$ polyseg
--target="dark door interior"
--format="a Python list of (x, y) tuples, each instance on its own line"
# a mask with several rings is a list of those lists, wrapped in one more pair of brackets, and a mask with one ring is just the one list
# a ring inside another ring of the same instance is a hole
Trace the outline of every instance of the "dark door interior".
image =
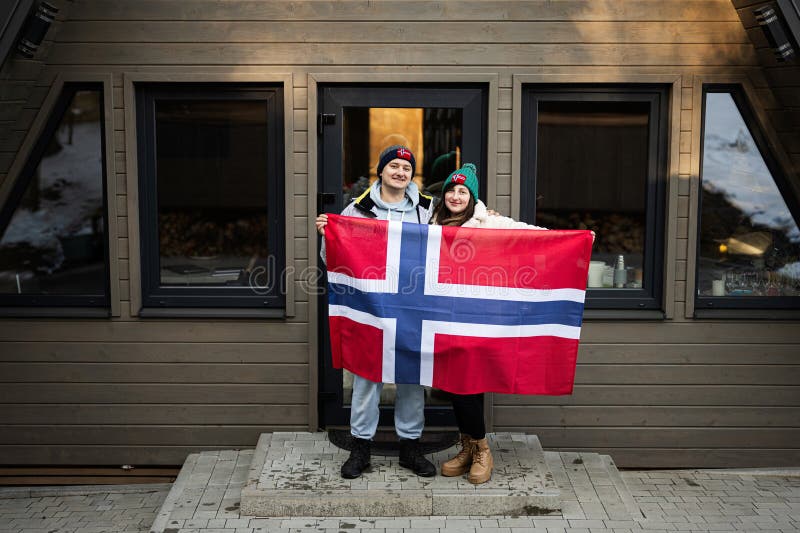
[[(376, 179), (376, 167), (379, 154), (385, 147), (396, 144), (409, 145), (417, 160), (415, 181), (423, 193), (438, 196), (444, 179), (461, 164), (471, 162), (477, 166), (481, 180), (481, 190), (486, 191), (485, 161), (486, 87), (459, 84), (455, 86), (439, 85), (333, 85), (321, 87), (318, 118), (319, 174), (317, 211), (337, 214)], [(327, 294), (321, 294), (319, 309), (320, 368), (319, 393), (320, 425), (324, 427), (349, 425), (349, 411), (352, 377), (348, 372), (331, 368), (327, 307)], [(451, 426), (455, 423), (449, 403), (437, 390), (426, 392), (426, 426)], [(380, 425), (393, 426), (394, 386), (386, 385), (382, 393)]]

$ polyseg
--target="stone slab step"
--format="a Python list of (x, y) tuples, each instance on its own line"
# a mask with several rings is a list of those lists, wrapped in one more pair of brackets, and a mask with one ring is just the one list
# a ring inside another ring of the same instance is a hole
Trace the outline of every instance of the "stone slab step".
[[(341, 521), (327, 517), (253, 517), (242, 514), (240, 499), (244, 486), (257, 484), (262, 475), (272, 436), (266, 434), (261, 436), (257, 450), (233, 450), (209, 451), (189, 456), (163, 504), (151, 529), (151, 533), (163, 533), (217, 531), (248, 526), (256, 531), (295, 527), (310, 528), (317, 524), (322, 528), (336, 528), (339, 522), (344, 529), (353, 528), (355, 524), (375, 522), (364, 515), (341, 516)], [(545, 519), (580, 520), (613, 520), (626, 521), (631, 524), (646, 520), (625, 481), (609, 456), (587, 452), (543, 452), (546, 465), (545, 481), (560, 489), (560, 512), (554, 512)], [(470, 509), (470, 515), (447, 515), (452, 516), (474, 516), (475, 509)], [(432, 523), (439, 523), (437, 515), (431, 515)], [(386, 520), (408, 520), (399, 517)], [(383, 458), (378, 458), (379, 463), (383, 465)]]
[(241, 490), (247, 478), (248, 469), (252, 462), (253, 450), (222, 450), (220, 451), (206, 451), (188, 456), (178, 476), (172, 486), (150, 529), (150, 533), (171, 533), (177, 530), (177, 524), (189, 519), (238, 518)]
[[(241, 515), (258, 517), (293, 516), (404, 516), (460, 515), (482, 516), (505, 515), (537, 515), (557, 513), (560, 508), (560, 491), (553, 476), (549, 471), (537, 436), (518, 433), (487, 434), (495, 461), (493, 477), (489, 482), (475, 487), (463, 477), (446, 478), (438, 475), (432, 478), (421, 478), (400, 467), (396, 457), (373, 456), (371, 469), (357, 480), (341, 479), (340, 468), (349, 455), (328, 441), (327, 433), (266, 433), (259, 440), (241, 497)], [(456, 452), (456, 447), (428, 456), (438, 468)]]
[(563, 518), (580, 519), (628, 520), (643, 521), (644, 517), (611, 457), (589, 452), (548, 452), (544, 456), (557, 484), (561, 487), (562, 511)]

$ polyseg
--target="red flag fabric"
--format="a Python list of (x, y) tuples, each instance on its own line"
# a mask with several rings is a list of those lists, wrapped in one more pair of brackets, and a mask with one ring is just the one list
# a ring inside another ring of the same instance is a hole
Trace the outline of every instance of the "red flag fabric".
[(417, 383), (460, 394), (484, 392), (560, 395), (572, 392), (592, 240), (591, 232), (571, 230), (508, 230), (434, 226), (329, 215), (326, 235), (331, 343), (334, 367), (345, 368), (371, 381), (390, 383)]

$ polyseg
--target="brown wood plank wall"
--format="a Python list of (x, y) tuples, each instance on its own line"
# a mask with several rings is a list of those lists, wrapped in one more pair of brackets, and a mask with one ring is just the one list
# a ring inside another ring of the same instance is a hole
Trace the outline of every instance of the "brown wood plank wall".
[(5, 178), (31, 124), (48, 91), (48, 85), (38, 83), (45, 65), (44, 59), (52, 48), (52, 44), (69, 13), (70, 5), (65, 3), (61, 8), (54, 22), (47, 33), (37, 55), (32, 59), (25, 59), (14, 49), (10, 52), (7, 61), (0, 67), (0, 185), (4, 182)]
[(587, 451), (600, 449), (625, 466), (672, 467), (688, 464), (723, 467), (733, 464), (748, 465), (789, 464), (800, 457), (796, 444), (800, 395), (800, 370), (797, 344), (628, 344), (584, 343), (580, 348), (574, 395), (559, 398), (495, 396), (495, 426), (510, 430), (522, 427), (537, 433), (547, 447)]
[[(768, 44), (766, 37), (755, 19), (754, 10), (770, 3), (762, 0), (732, 0), (743, 25), (758, 55), (773, 98), (769, 99), (768, 112), (782, 144), (794, 167), (795, 178), (800, 179), (800, 58), (790, 62), (778, 62)], [(796, 50), (796, 58), (800, 56), (800, 50)]]
[[(764, 53), (752, 43), (731, 0), (615, 0), (403, 2), (208, 0), (78, 0), (71, 4), (49, 50), (36, 61), (15, 61), (5, 65), (0, 83), (0, 124), (13, 123), (13, 134), (0, 145), (0, 182), (55, 76), (63, 70), (113, 73), (113, 117), (118, 216), (119, 283), (122, 315), (100, 320), (0, 319), (0, 453), (12, 464), (177, 464), (192, 450), (253, 446), (260, 431), (308, 428), (309, 342), (317, 328), (306, 293), (297, 286), (296, 318), (285, 320), (138, 319), (130, 313), (131, 275), (125, 141), (126, 132), (123, 72), (163, 73), (240, 72), (250, 73), (293, 72), (293, 122), (295, 270), (315, 264), (313, 235), (308, 235), (309, 195), (315, 194), (315, 176), (308, 176), (308, 148), (317, 139), (307, 131), (309, 72), (350, 72), (356, 84), (362, 72), (497, 73), (499, 83), (496, 115), (497, 143), (494, 207), (508, 214), (517, 201), (512, 186), (514, 95), (514, 74), (592, 74), (600, 83), (606, 75), (662, 74), (680, 77), (679, 159), (673, 167), (677, 178), (677, 230), (674, 243), (675, 298), (672, 321), (586, 321), (574, 395), (566, 397), (495, 397), (493, 414), (495, 429), (537, 432), (546, 448), (609, 452), (621, 466), (743, 466), (797, 464), (800, 459), (800, 335), (797, 321), (692, 321), (686, 314), (687, 252), (691, 222), (692, 142), (700, 128), (693, 122), (693, 76), (705, 74), (748, 76), (770, 108), (778, 130), (783, 131), (784, 113), (800, 115), (787, 88), (797, 87), (797, 78), (780, 67), (759, 69)], [(798, 146), (790, 141), (786, 150), (796, 156)], [(22, 104), (19, 118), (8, 118)], [(781, 111), (781, 98), (792, 104)]]

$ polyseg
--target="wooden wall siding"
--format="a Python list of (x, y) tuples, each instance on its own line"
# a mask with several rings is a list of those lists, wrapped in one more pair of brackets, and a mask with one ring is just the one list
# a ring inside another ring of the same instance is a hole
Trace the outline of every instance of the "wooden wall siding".
[[(98, 322), (62, 325), (77, 330), (82, 341), (71, 341), (59, 332), (32, 343), (29, 330), (13, 336), (4, 331), (1, 338), (11, 340), (0, 345), (0, 451), (13, 462), (39, 464), (68, 463), (81, 464), (100, 463), (180, 464), (189, 451), (207, 448), (236, 448), (252, 446), (262, 431), (308, 429), (308, 354), (305, 323), (294, 334), (291, 327), (278, 328), (274, 336), (265, 324), (233, 325), (227, 340), (207, 324), (187, 325), (184, 334), (167, 324), (113, 321), (110, 332), (97, 331)], [(127, 335), (116, 326), (131, 325)]]
[(696, 177), (693, 174), (691, 165), (693, 146), (692, 139), (700, 136), (700, 124), (693, 124), (694, 89), (693, 84), (693, 76), (684, 76), (682, 80), (679, 122), (678, 193), (677, 206), (670, 206), (671, 210), (670, 215), (675, 217), (677, 221), (675, 262), (674, 267), (675, 272), (674, 303), (674, 318), (690, 320), (693, 313), (693, 302), (686, 292), (687, 281), (691, 276), (689, 271), (694, 269), (696, 265), (688, 263), (689, 245), (690, 217), (697, 215), (690, 212), (690, 201), (691, 185)]
[[(766, 102), (768, 112), (772, 120), (780, 141), (793, 164), (795, 177), (800, 181), (800, 59), (783, 63), (777, 61), (766, 39), (753, 14), (753, 10), (770, 3), (762, 0), (732, 0), (742, 23), (758, 55), (761, 64), (764, 68), (764, 74), (769, 86), (772, 98), (768, 98)], [(796, 50), (796, 57), (800, 57), (800, 50)]]
[(599, 449), (628, 466), (673, 467), (683, 464), (703, 464), (714, 468), (734, 464), (790, 464), (800, 459), (796, 444), (800, 398), (800, 370), (797, 344), (704, 344), (697, 346), (686, 344), (646, 344), (626, 345), (584, 342), (580, 348), (574, 395), (554, 398), (494, 395), (495, 429), (515, 430), (521, 427), (533, 428), (547, 447), (580, 451)]
[[(798, 322), (693, 321), (687, 291), (689, 234), (695, 216), (690, 207), (699, 124), (693, 118), (694, 78), (709, 73), (749, 78), (781, 132), (793, 123), (783, 115), (800, 115), (793, 106), (779, 113), (781, 97), (791, 102), (796, 75), (780, 67), (760, 69), (763, 54), (730, 0), (569, 0), (412, 2), (315, 1), (267, 2), (260, 0), (80, 0), (60, 1), (61, 19), (51, 45), (32, 61), (13, 60), (0, 71), (0, 127), (11, 127), (0, 141), (0, 184), (55, 77), (63, 72), (112, 74), (114, 180), (116, 188), (117, 228), (119, 316), (102, 320), (0, 319), (0, 450), (7, 464), (178, 464), (193, 450), (254, 446), (260, 431), (316, 428), (316, 302), (304, 292), (299, 273), (316, 263), (316, 242), (311, 219), (316, 191), (313, 122), (316, 73), (346, 75), (356, 84), (367, 73), (495, 76), (498, 81), (497, 101), (488, 111), (498, 126), (491, 200), (500, 211), (513, 214), (519, 208), (513, 187), (515, 106), (513, 84), (515, 74), (581, 74), (597, 81), (653, 74), (680, 80), (672, 122), (680, 139), (671, 164), (669, 212), (675, 221), (674, 238), (669, 243), (675, 280), (670, 321), (586, 321), (574, 395), (563, 397), (495, 397), (492, 416), (495, 429), (537, 432), (547, 448), (609, 452), (621, 466), (756, 466), (797, 464), (800, 459), (800, 330)], [(294, 231), (296, 316), (288, 320), (138, 319), (131, 290), (138, 227), (126, 166), (126, 139), (133, 125), (126, 122), (125, 77), (135, 72), (161, 76), (242, 74), (269, 79), (272, 72), (292, 73), (293, 128), (287, 154), (293, 164), (290, 231)]]
[(72, 3), (56, 1), (60, 10), (55, 21), (51, 26), (34, 59), (27, 59), (12, 50), (4, 64), (0, 65), (0, 184), (3, 183), (37, 111), (42, 104), (49, 90), (49, 84), (42, 84), (38, 82), (45, 65), (46, 58), (68, 14)]
[(328, 2), (324, 0), (308, 0), (300, 2), (275, 2), (265, 3), (258, 0), (194, 0), (189, 7), (178, 1), (142, 0), (135, 2), (115, 1), (79, 0), (77, 9), (81, 15), (75, 19), (106, 21), (208, 20), (215, 21), (346, 21), (380, 20), (385, 21), (498, 21), (672, 21), (733, 21), (738, 20), (726, 0), (682, 0), (678, 2), (653, 2), (649, 0), (562, 0), (556, 3), (549, 0), (514, 0), (493, 2), (490, 7), (482, 0), (430, 3), (422, 1), (407, 2), (397, 1), (370, 3), (356, 1)]

